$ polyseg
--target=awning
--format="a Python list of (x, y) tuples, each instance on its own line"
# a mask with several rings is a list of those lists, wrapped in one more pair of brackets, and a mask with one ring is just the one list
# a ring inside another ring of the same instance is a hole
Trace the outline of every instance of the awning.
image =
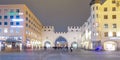
[(20, 43), (22, 42), (17, 40), (11, 39), (9, 40), (8, 38), (5, 42), (10, 43), (15, 42)]

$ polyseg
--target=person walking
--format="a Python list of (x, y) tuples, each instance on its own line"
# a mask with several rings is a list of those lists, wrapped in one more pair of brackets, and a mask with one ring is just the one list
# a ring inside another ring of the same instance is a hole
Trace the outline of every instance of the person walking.
[(70, 47), (70, 52), (74, 51), (73, 50), (73, 47)]

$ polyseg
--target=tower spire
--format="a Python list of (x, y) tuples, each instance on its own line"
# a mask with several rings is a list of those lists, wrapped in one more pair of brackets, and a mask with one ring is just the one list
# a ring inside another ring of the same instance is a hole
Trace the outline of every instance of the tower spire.
[(95, 3), (100, 3), (102, 1), (100, 0), (91, 0), (90, 5), (97, 4)]

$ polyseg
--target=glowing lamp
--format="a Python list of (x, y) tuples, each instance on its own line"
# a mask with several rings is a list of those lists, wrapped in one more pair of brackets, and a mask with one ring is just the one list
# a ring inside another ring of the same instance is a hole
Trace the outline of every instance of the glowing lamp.
[(23, 13), (18, 13), (19, 15), (23, 15)]

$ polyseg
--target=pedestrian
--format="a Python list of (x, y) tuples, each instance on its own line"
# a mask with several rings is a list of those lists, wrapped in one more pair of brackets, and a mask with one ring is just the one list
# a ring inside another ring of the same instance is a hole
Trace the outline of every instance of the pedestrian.
[(72, 46), (71, 48), (70, 46), (70, 52), (74, 51), (73, 50)]
[(44, 46), (44, 50), (46, 50), (46, 46)]

